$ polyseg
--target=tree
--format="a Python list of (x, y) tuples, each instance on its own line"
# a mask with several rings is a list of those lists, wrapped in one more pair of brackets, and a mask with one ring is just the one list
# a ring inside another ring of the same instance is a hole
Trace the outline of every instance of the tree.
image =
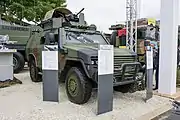
[(41, 21), (46, 13), (48, 11), (57, 7), (66, 7), (66, 0), (0, 0), (3, 2), (0, 2), (0, 13), (3, 13), (6, 19), (12, 21), (12, 19), (16, 19), (15, 18), (21, 21), (24, 19), (35, 22), (35, 23)]

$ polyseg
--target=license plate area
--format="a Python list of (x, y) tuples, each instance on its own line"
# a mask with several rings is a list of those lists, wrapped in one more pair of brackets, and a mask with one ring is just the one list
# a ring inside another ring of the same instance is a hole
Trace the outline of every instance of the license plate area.
[(121, 80), (126, 80), (126, 78), (132, 78), (130, 79), (135, 80), (137, 74), (141, 67), (141, 64), (137, 62), (138, 63), (128, 63), (122, 64), (122, 68), (121, 66), (122, 70), (122, 75)]
[(136, 68), (135, 67), (137, 66), (134, 65), (132, 66), (126, 66), (125, 68), (125, 72), (134, 72)]

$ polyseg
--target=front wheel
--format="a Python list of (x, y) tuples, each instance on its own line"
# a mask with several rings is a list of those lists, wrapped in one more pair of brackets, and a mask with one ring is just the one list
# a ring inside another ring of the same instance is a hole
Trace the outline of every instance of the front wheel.
[(39, 72), (37, 67), (36, 66), (34, 58), (33, 60), (32, 58), (29, 62), (29, 67), (31, 80), (34, 82), (41, 82), (42, 80), (41, 76), (37, 73)]
[(69, 100), (74, 103), (79, 104), (83, 104), (85, 103), (90, 99), (92, 90), (92, 85), (90, 81), (85, 75), (84, 71), (81, 69), (76, 67), (72, 67), (68, 72), (66, 78), (65, 85), (66, 83), (66, 92)]

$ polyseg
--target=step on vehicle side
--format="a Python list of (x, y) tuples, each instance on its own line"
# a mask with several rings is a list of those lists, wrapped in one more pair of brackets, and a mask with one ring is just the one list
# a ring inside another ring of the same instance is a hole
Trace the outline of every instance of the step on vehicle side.
[[(83, 8), (78, 14), (74, 14), (69, 10), (65, 8), (57, 8), (50, 11), (46, 14), (44, 19), (39, 25), (32, 28), (33, 34), (28, 41), (26, 52), (29, 63), (30, 70), (30, 74), (32, 81), (37, 82), (41, 81), (42, 79), (41, 75), (42, 71), (42, 62), (41, 57), (42, 49), (45, 44), (52, 45), (56, 45), (60, 42), (59, 59), (59, 65), (60, 81), (64, 81), (67, 94), (70, 101), (77, 104), (84, 104), (90, 99), (91, 95), (92, 89), (97, 87), (98, 77), (98, 44), (110, 44), (106, 38), (98, 31), (96, 29), (95, 25), (88, 26), (84, 19), (84, 15), (82, 12)], [(138, 77), (138, 72), (141, 67), (140, 63), (135, 61), (137, 61), (137, 55), (134, 53), (126, 49), (116, 49), (115, 47), (114, 52), (114, 88), (119, 91), (123, 86), (128, 90), (132, 89), (131, 92), (134, 92), (138, 89), (136, 89), (138, 81), (142, 82), (142, 79)], [(45, 39), (45, 34), (50, 36), (54, 35), (54, 40), (49, 40)]]

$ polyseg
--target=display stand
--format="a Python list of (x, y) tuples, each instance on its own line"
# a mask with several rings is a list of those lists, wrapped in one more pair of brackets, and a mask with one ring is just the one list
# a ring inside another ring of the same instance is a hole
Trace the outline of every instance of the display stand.
[(99, 46), (98, 55), (98, 104), (97, 113), (98, 115), (104, 113), (111, 111), (112, 111), (113, 107), (113, 81), (114, 63), (114, 50), (112, 45), (101, 45)]
[(146, 53), (146, 72), (147, 70), (146, 75), (146, 79), (145, 77), (146, 81), (146, 100), (145, 98), (146, 101), (150, 99), (151, 97), (152, 99), (153, 93), (153, 48), (149, 46), (145, 47), (147, 48)]
[(49, 51), (53, 49), (47, 49), (51, 47), (51, 44), (50, 46), (46, 45), (44, 47), (44, 51), (42, 51), (42, 63), (43, 77), (42, 75), (43, 81), (43, 101), (46, 101), (59, 102), (59, 90), (58, 73), (58, 49), (54, 49), (53, 51)]
[(13, 80), (13, 53), (17, 52), (16, 51), (15, 49), (0, 49), (0, 81)]

